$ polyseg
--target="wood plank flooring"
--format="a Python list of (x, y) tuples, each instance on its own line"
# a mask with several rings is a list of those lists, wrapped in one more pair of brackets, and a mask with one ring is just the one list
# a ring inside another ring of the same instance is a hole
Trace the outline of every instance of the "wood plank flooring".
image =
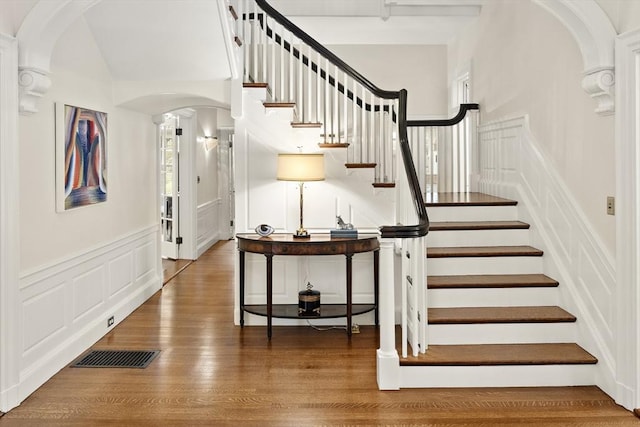
[(409, 389), (397, 391), (378, 391), (376, 384), (376, 353), (378, 334), (373, 326), (361, 326), (361, 332), (349, 340), (342, 330), (318, 331), (305, 327), (275, 327), (270, 343), (263, 327), (239, 327), (233, 325), (233, 279), (234, 259), (237, 255), (233, 242), (221, 242), (187, 268), (142, 306), (95, 344), (94, 349), (161, 349), (161, 354), (145, 369), (64, 368), (16, 408), (0, 418), (0, 427), (13, 426), (276, 426), (354, 425), (419, 426), (639, 426), (640, 422), (633, 414), (617, 405), (597, 387), (477, 389)]

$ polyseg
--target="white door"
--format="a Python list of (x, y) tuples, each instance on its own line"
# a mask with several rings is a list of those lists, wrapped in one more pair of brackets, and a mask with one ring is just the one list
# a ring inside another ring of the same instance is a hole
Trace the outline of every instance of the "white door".
[(220, 239), (232, 239), (235, 234), (235, 198), (234, 175), (233, 138), (233, 129), (219, 129), (218, 133), (219, 147), (218, 167), (219, 187), (219, 193), (221, 200), (219, 221)]
[(179, 196), (179, 143), (181, 132), (179, 125), (179, 116), (171, 114), (167, 114), (164, 121), (160, 126), (160, 178), (161, 204), (160, 208), (161, 216), (161, 254), (163, 258), (178, 259), (179, 255), (180, 242), (178, 238), (179, 234), (180, 203)]

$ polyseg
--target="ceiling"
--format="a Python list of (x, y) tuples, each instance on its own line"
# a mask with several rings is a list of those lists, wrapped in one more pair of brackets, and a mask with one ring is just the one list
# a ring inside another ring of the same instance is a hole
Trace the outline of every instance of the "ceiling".
[[(207, 81), (229, 79), (231, 74), (216, 0), (103, 0), (85, 14), (85, 19), (108, 66), (114, 80), (133, 81)], [(482, 0), (269, 0), (270, 4), (323, 44), (446, 44), (466, 25), (479, 15)], [(153, 111), (155, 100), (149, 98), (147, 102), (131, 106), (145, 112), (158, 113)]]

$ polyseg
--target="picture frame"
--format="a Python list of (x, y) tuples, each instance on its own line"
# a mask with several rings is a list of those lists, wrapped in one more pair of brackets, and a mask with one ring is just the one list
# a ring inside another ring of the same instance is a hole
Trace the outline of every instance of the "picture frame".
[(107, 179), (108, 117), (107, 113), (88, 108), (61, 103), (55, 103), (56, 138), (56, 211), (62, 212), (106, 202), (107, 198)]

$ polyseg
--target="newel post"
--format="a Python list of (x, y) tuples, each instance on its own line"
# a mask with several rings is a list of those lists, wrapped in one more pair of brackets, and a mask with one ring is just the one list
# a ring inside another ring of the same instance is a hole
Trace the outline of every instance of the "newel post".
[(380, 286), (379, 290), (380, 342), (380, 347), (377, 351), (377, 381), (379, 390), (396, 390), (400, 388), (400, 380), (399, 357), (396, 348), (395, 341), (395, 282), (394, 265), (395, 261), (394, 244), (394, 239), (381, 239), (380, 246), (380, 266), (379, 270)]

